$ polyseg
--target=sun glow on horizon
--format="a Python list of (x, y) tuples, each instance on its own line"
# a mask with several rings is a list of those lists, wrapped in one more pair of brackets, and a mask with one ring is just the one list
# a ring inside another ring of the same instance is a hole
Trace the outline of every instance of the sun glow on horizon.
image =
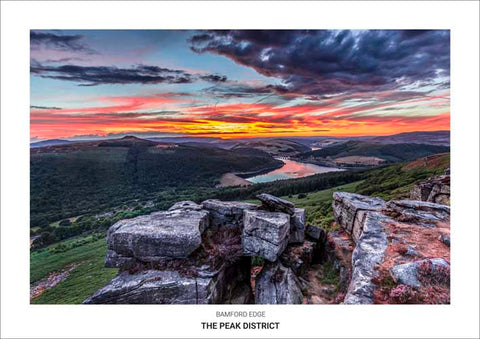
[[(259, 41), (243, 31), (225, 32), (231, 37), (225, 40), (214, 31), (205, 31), (206, 37), (195, 31), (128, 31), (142, 39), (130, 39), (121, 45), (125, 31), (86, 31), (31, 31), (31, 82), (30, 135), (32, 140), (60, 138), (89, 138), (131, 134), (220, 137), (226, 139), (268, 137), (390, 135), (404, 132), (450, 130), (449, 49), (449, 31), (419, 31), (412, 34), (408, 31), (344, 31), (340, 40), (336, 31), (258, 31)], [(175, 45), (165, 45), (161, 57), (154, 52), (159, 37), (166, 41), (178, 41)], [(389, 43), (389, 53), (373, 52), (368, 47), (370, 43), (380, 45)], [(142, 50), (135, 62), (123, 57), (138, 49)], [(97, 34), (114, 46), (108, 49), (98, 43)], [(247, 46), (254, 46), (250, 55), (244, 55), (238, 51)], [(170, 68), (163, 63), (173, 56), (175, 61)], [(307, 40), (313, 48), (305, 50), (302, 44)], [(64, 41), (77, 41), (74, 46)], [(329, 50), (339, 51), (333, 56)], [(353, 40), (359, 48), (353, 49)]]

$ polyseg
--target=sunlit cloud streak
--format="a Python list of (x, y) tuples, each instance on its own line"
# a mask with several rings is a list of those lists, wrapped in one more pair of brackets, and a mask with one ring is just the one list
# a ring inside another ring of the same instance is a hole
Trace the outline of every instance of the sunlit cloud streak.
[[(32, 58), (31, 62), (32, 94), (30, 110), (32, 138), (66, 138), (82, 135), (121, 135), (125, 133), (206, 136), (217, 136), (225, 138), (270, 136), (361, 135), (381, 135), (420, 130), (448, 130), (450, 126), (450, 31), (398, 30), (347, 31), (260, 31), (147, 31), (129, 31), (136, 35), (127, 37), (125, 31), (31, 31)], [(140, 63), (117, 62), (139, 45), (139, 41), (145, 41), (138, 56), (143, 58)]]

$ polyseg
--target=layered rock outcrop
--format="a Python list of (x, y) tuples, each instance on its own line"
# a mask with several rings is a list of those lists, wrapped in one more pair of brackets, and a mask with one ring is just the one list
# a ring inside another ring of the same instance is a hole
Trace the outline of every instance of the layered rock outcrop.
[[(303, 299), (300, 285), (297, 275), (303, 274), (311, 262), (317, 246), (315, 241), (305, 241), (305, 210), (296, 208), (291, 202), (269, 195), (259, 195), (262, 205), (214, 200), (207, 200), (200, 204), (189, 201), (178, 202), (166, 211), (120, 221), (111, 227), (107, 234), (106, 266), (119, 268), (120, 272), (114, 279), (83, 303), (126, 303), (197, 304), (220, 303), (301, 303)], [(257, 277), (255, 286), (258, 292), (254, 299), (251, 281), (251, 257), (262, 258), (266, 262)]]
[[(377, 198), (364, 197), (354, 194), (341, 192), (334, 195), (333, 209), (336, 221), (342, 230), (334, 232), (328, 236), (331, 247), (339, 264), (350, 276), (344, 300), (345, 304), (393, 303), (400, 302), (423, 303), (449, 303), (449, 256), (450, 210), (449, 206), (423, 201), (404, 200), (385, 202)], [(430, 272), (425, 276), (439, 276), (439, 279), (429, 279), (424, 277), (422, 284), (422, 269)], [(347, 263), (351, 252), (351, 266)], [(348, 244), (349, 237), (354, 245)]]
[(450, 206), (443, 204), (418, 200), (398, 200), (386, 202), (382, 199), (343, 192), (334, 192), (332, 205), (335, 222), (339, 228), (328, 232), (314, 225), (306, 225), (306, 212), (289, 201), (266, 194), (258, 195), (261, 205), (239, 202), (207, 200), (199, 204), (189, 201), (177, 202), (169, 210), (120, 221), (112, 226), (107, 234), (106, 266), (120, 268), (119, 275), (83, 303), (174, 304), (243, 304), (248, 303), (269, 304), (324, 303), (367, 304), (376, 303), (448, 303), (450, 276)]
[(215, 200), (217, 199), (210, 199), (212, 200), (207, 200), (202, 203), (202, 207), (204, 210), (209, 212), (210, 220), (210, 225), (212, 229), (218, 229), (222, 227), (238, 228), (242, 228), (243, 222), (243, 217), (244, 211), (251, 210), (255, 210), (259, 209), (259, 206), (254, 204), (249, 203), (225, 201)]
[(333, 196), (333, 210), (334, 218), (341, 227), (351, 235), (355, 242), (357, 240), (362, 232), (365, 216), (368, 211), (379, 211), (385, 206), (385, 202), (379, 198), (364, 196), (358, 194), (342, 192), (335, 192)]
[(444, 175), (430, 178), (429, 180), (416, 184), (412, 189), (409, 197), (413, 200), (425, 201), (430, 202), (449, 205), (450, 203), (450, 181), (449, 168), (447, 174), (449, 175)]
[(208, 269), (194, 268), (190, 275), (178, 270), (160, 270), (150, 269), (132, 273), (126, 271), (122, 272), (105, 286), (83, 303), (108, 304), (200, 304), (225, 303), (237, 303), (244, 304), (252, 302), (252, 296), (249, 284), (249, 266), (244, 264), (234, 265), (215, 271)]
[(244, 221), (242, 237), (242, 242), (245, 255), (261, 257), (272, 262), (276, 261), (279, 255), (283, 252), (287, 245), (289, 240), (290, 224), (290, 215), (278, 212), (252, 211), (244, 211)]
[(164, 212), (156, 212), (149, 215), (123, 220), (117, 223), (110, 228), (107, 235), (107, 243), (109, 252), (108, 264), (114, 267), (121, 267), (123, 262), (131, 258), (144, 262), (155, 262), (170, 258), (186, 258), (201, 245), (202, 240), (201, 237), (208, 225), (208, 212), (200, 210), (193, 210), (189, 208), (180, 208)]

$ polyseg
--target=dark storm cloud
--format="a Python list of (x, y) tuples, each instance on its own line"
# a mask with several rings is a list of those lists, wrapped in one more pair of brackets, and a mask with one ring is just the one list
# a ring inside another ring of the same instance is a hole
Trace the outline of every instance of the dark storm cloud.
[(283, 79), (283, 85), (270, 86), (278, 93), (293, 93), (313, 95), (348, 92), (353, 93), (394, 89), (407, 85), (427, 83), (440, 75), (448, 77), (450, 65), (450, 38), (449, 31), (431, 31), (413, 30), (403, 31), (383, 30), (361, 31), (271, 31), (244, 30), (242, 31), (214, 31), (200, 32), (190, 38), (191, 49), (197, 53), (211, 52), (228, 57), (239, 64), (251, 67), (263, 75)]
[(60, 110), (63, 108), (55, 107), (43, 106), (39, 106), (31, 105), (30, 107), (31, 109), (46, 110)]
[(266, 86), (253, 86), (242, 84), (229, 84), (225, 85), (219, 85), (206, 88), (202, 90), (205, 94), (213, 97), (226, 99), (231, 98), (246, 98), (259, 96), (263, 96), (274, 93), (271, 89)]
[(208, 82), (212, 82), (214, 83), (221, 82), (225, 82), (227, 81), (227, 77), (223, 75), (213, 74), (209, 74), (207, 75), (201, 75), (200, 78), (201, 79)]
[(89, 66), (67, 65), (56, 66), (42, 65), (36, 61), (32, 61), (30, 70), (32, 74), (45, 78), (76, 82), (83, 86), (93, 86), (103, 84), (157, 84), (161, 83), (174, 84), (183, 84), (192, 83), (200, 80), (215, 83), (227, 81), (228, 77), (216, 74), (192, 74), (182, 70), (170, 69), (157, 66), (139, 65), (129, 68), (119, 68), (111, 66)]
[(96, 54), (98, 53), (80, 41), (85, 37), (82, 35), (60, 35), (52, 33), (48, 33), (31, 30), (30, 33), (30, 39), (31, 47), (35, 47), (44, 46), (48, 48), (60, 50), (69, 51), (84, 52), (90, 54)]

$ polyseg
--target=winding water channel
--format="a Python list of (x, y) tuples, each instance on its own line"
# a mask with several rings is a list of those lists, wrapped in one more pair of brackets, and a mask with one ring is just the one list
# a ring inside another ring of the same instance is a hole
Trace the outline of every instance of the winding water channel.
[(345, 170), (338, 168), (321, 166), (284, 159), (278, 159), (285, 163), (281, 168), (272, 171), (265, 174), (255, 176), (245, 179), (253, 183), (261, 183), (287, 179), (299, 178), (308, 176), (320, 173), (324, 173)]

